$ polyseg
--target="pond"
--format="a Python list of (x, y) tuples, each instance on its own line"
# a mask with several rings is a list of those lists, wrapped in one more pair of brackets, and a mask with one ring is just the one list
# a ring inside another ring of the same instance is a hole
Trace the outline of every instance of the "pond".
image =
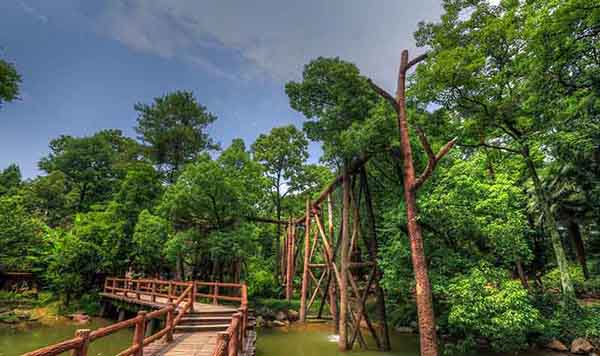
[[(418, 339), (417, 335), (396, 333), (392, 333), (391, 337), (392, 347), (392, 351), (388, 352), (366, 351), (360, 351), (341, 353), (337, 350), (337, 342), (331, 334), (332, 329), (330, 325), (313, 323), (304, 325), (296, 324), (293, 327), (269, 329), (262, 329), (258, 331), (257, 348), (257, 356), (374, 356), (419, 356), (419, 352)], [(557, 354), (539, 351), (540, 352), (528, 352), (520, 353), (519, 356), (557, 356)], [(486, 356), (505, 356), (503, 355), (486, 354)]]
[[(52, 325), (48, 325), (34, 324), (23, 330), (4, 328), (0, 328), (0, 356), (15, 356), (68, 339), (73, 337), (77, 329), (87, 328), (93, 330), (114, 323), (114, 321), (98, 318), (93, 318), (91, 323), (83, 325), (70, 322), (62, 321)], [(115, 355), (129, 347), (131, 344), (133, 334), (132, 330), (122, 330), (114, 334), (96, 341), (91, 344), (88, 355), (93, 356), (104, 356)]]

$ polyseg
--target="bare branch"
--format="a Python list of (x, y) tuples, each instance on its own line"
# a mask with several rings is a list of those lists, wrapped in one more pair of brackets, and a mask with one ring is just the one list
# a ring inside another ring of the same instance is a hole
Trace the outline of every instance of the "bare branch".
[(399, 107), (398, 104), (392, 95), (391, 95), (384, 89), (375, 84), (371, 79), (368, 79), (368, 82), (372, 89), (387, 101), (391, 104), (396, 111), (397, 112), (399, 111)]
[(415, 126), (415, 130), (420, 141), (430, 161), (434, 159), (435, 159), (435, 155), (432, 150), (428, 140), (424, 132), (419, 126)]
[(406, 71), (412, 67), (413, 66), (424, 60), (428, 57), (428, 53), (427, 52), (425, 53), (420, 55), (416, 57), (409, 61), (404, 69)]
[(485, 143), (481, 143), (479, 144), (474, 145), (466, 144), (459, 144), (460, 146), (467, 147), (473, 147), (475, 148), (480, 147), (484, 147), (492, 149), (501, 150), (513, 153), (519, 154), (523, 153), (521, 151), (502, 146), (498, 146)]
[[(454, 139), (450, 141), (443, 146), (436, 156), (432, 158), (430, 157), (429, 161), (425, 169), (417, 179), (414, 184), (412, 188), (414, 191), (418, 190), (431, 175), (439, 161), (447, 154), (454, 145), (458, 138), (454, 138)], [(431, 151), (431, 148), (428, 149)]]

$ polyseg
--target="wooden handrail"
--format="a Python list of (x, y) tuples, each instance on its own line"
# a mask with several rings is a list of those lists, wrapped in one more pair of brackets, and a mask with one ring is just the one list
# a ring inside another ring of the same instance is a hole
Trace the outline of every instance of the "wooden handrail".
[[(118, 354), (118, 356), (143, 355), (143, 347), (164, 337), (166, 342), (172, 342), (174, 329), (188, 311), (193, 310), (194, 304), (198, 296), (213, 299), (215, 303), (219, 300), (240, 302), (241, 306), (233, 318), (226, 332), (228, 336), (224, 344), (224, 339), (219, 339), (213, 355), (222, 356), (237, 355), (242, 349), (247, 327), (248, 313), (247, 288), (245, 284), (195, 281), (188, 282), (145, 279), (113, 278), (106, 278), (104, 285), (104, 293), (113, 294), (121, 293), (124, 297), (129, 298), (129, 294), (134, 294), (136, 300), (142, 300), (142, 296), (148, 296), (151, 302), (156, 303), (156, 297), (166, 298), (169, 302), (167, 306), (151, 312), (140, 311), (136, 317), (91, 331), (87, 329), (77, 330), (74, 338), (27, 353), (22, 356), (51, 356), (58, 355), (67, 351), (72, 351), (72, 356), (87, 356), (88, 345), (92, 342), (121, 330), (135, 326), (133, 341), (130, 347)], [(146, 323), (151, 320), (166, 316), (165, 327), (152, 335), (144, 338)], [(220, 295), (218, 290), (222, 288), (235, 288), (240, 290), (240, 297)], [(204, 286), (213, 287), (213, 294), (197, 293), (198, 286)], [(178, 294), (179, 287), (185, 287), (184, 291)], [(171, 302), (174, 297), (175, 301)]]

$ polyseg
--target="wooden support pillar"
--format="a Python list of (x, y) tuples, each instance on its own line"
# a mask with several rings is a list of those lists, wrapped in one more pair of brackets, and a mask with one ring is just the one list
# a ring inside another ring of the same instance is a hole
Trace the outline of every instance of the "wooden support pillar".
[(348, 303), (347, 285), (349, 266), (349, 217), (350, 195), (350, 184), (347, 163), (344, 168), (343, 187), (343, 200), (342, 223), (342, 233), (340, 245), (341, 251), (340, 275), (339, 292), (340, 296), (339, 315), (339, 338), (338, 347), (340, 351), (346, 351), (348, 346), (347, 325)]
[(169, 303), (169, 308), (167, 312), (166, 324), (167, 332), (165, 336), (165, 341), (168, 343), (173, 341), (174, 319), (174, 317), (175, 307), (173, 303)]
[(224, 346), (223, 355), (228, 356), (229, 354), (229, 334), (225, 331), (220, 331), (222, 332), (217, 332), (217, 343), (221, 341), (221, 343), (222, 341)]
[(80, 346), (72, 351), (71, 355), (74, 356), (87, 356), (87, 353), (90, 341), (89, 338), (91, 330), (89, 329), (80, 329), (76, 331), (75, 336), (82, 339), (82, 342)]
[(143, 344), (145, 332), (146, 318), (146, 311), (138, 311), (138, 321), (136, 322), (134, 334), (133, 339), (133, 344), (138, 346), (137, 351), (133, 354), (136, 356), (143, 356)]
[(311, 199), (307, 198), (305, 215), (304, 254), (303, 274), (302, 281), (301, 300), (300, 315), (300, 322), (305, 322), (306, 320), (307, 309), (306, 306), (308, 287), (309, 270), (310, 256), (310, 225), (311, 219), (310, 204), (310, 200)]
[(124, 321), (126, 316), (125, 313), (126, 313), (124, 308), (118, 308), (118, 322)]
[(291, 216), (288, 220), (289, 221), (288, 228), (288, 233), (286, 255), (287, 256), (286, 263), (286, 299), (288, 301), (292, 300), (293, 288), (293, 276), (294, 254), (294, 228)]
[(216, 283), (213, 287), (213, 304), (216, 305), (218, 304), (219, 286)]

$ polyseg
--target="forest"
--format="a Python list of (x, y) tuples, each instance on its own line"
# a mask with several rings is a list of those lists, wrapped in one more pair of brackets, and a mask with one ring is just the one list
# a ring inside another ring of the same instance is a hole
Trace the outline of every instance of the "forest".
[[(369, 188), (378, 240), (378, 277), (385, 293), (388, 323), (393, 327), (411, 327), (421, 332), (421, 355), (469, 355), (482, 348), (500, 352), (512, 352), (558, 342), (568, 347), (578, 338), (600, 349), (600, 3), (588, 0), (502, 1), (495, 5), (483, 0), (444, 0), (444, 14), (435, 22), (421, 22), (414, 36), (420, 54), (401, 52), (397, 92), (390, 94), (344, 58), (318, 57), (306, 64), (300, 78), (284, 85), (292, 109), (304, 115), (303, 127), (277, 126), (248, 143), (238, 139), (223, 144), (206, 132), (218, 118), (189, 90), (179, 90), (132, 104), (137, 115), (134, 138), (109, 128), (86, 136), (63, 135), (50, 140), (48, 154), (39, 158), (40, 176), (23, 179), (18, 165), (3, 161), (0, 170), (0, 272), (32, 272), (40, 287), (66, 306), (96, 303), (105, 276), (133, 276), (248, 283), (250, 299), (267, 301), (284, 297), (284, 290), (280, 263), (285, 226), (262, 221), (286, 221), (304, 214), (307, 199), (314, 200), (328, 184), (357, 161), (364, 160), (363, 173)], [(19, 98), (21, 78), (17, 64), (0, 59), (0, 118), (6, 121), (1, 109)], [(323, 153), (318, 164), (309, 161), (309, 142), (319, 142)], [(333, 207), (341, 207), (345, 198), (340, 190), (334, 192)]]

